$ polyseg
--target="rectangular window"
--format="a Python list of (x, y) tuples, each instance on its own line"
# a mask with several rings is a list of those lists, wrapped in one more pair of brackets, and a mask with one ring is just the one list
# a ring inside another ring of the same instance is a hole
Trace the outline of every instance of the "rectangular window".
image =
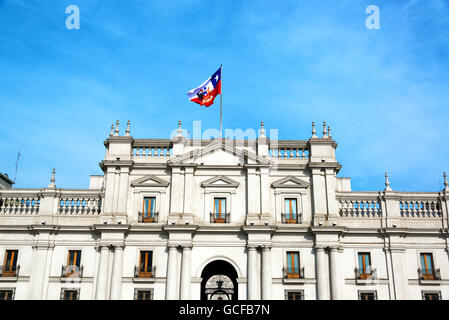
[(139, 278), (151, 278), (152, 276), (152, 251), (141, 251), (140, 254), (139, 274)]
[(377, 292), (375, 291), (369, 291), (365, 292), (363, 291), (359, 291), (359, 300), (377, 300)]
[(286, 223), (297, 223), (297, 200), (293, 198), (285, 199), (285, 215)]
[(299, 261), (299, 252), (287, 252), (287, 268), (286, 277), (289, 278), (294, 279), (298, 279), (300, 278)]
[(438, 290), (438, 292), (424, 292), (422, 293), (423, 297), (423, 300), (441, 300), (441, 294)]
[(135, 296), (135, 300), (152, 300), (152, 290), (144, 290), (136, 289)]
[(80, 271), (81, 251), (82, 250), (69, 250), (68, 254), (68, 258), (66, 272), (66, 276), (69, 276), (73, 274), (78, 274)]
[(358, 253), (358, 264), (359, 262), (358, 269), (358, 278), (361, 279), (365, 279), (369, 278), (372, 272), (371, 268), (370, 253)]
[(214, 222), (217, 223), (222, 223), (226, 222), (226, 198), (214, 198)]
[(0, 290), (0, 301), (3, 300), (13, 300), (14, 294), (14, 290)]
[(286, 300), (303, 300), (304, 296), (302, 291), (286, 291)]
[(426, 280), (431, 280), (435, 279), (435, 272), (434, 267), (432, 254), (430, 253), (422, 253), (420, 254), (421, 262), (421, 270), (422, 278)]
[(61, 296), (61, 300), (78, 300), (79, 298), (79, 292), (78, 290), (74, 290), (62, 289)]
[(144, 197), (143, 206), (143, 214), (142, 219), (143, 217), (143, 222), (154, 222), (155, 216), (155, 204), (156, 198), (154, 197)]
[(4, 263), (2, 276), (8, 277), (15, 276), (16, 274), (18, 250), (6, 250)]

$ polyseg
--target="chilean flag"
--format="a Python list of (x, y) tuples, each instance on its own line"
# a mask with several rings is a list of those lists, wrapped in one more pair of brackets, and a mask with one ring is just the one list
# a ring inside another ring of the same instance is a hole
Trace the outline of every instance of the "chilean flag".
[(189, 91), (187, 94), (190, 101), (197, 103), (206, 107), (208, 107), (213, 104), (215, 97), (219, 94), (221, 94), (221, 66), (211, 77), (198, 87)]

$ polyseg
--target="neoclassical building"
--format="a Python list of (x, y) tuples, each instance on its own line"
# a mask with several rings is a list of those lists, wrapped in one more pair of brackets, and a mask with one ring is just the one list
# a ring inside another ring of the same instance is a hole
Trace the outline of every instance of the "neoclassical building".
[(118, 122), (104, 142), (106, 153), (100, 165), (104, 175), (90, 177), (90, 189), (61, 189), (56, 186), (54, 170), (49, 186), (39, 189), (22, 189), (8, 188), (0, 190), (0, 299), (203, 299), (230, 300), (287, 299), (302, 300), (325, 299), (449, 299), (448, 203), (449, 189), (446, 177), (444, 190), (433, 192), (400, 192), (392, 190), (386, 174), (385, 190), (376, 192), (352, 191), (350, 179), (337, 176), (341, 166), (336, 157), (337, 145), (325, 124), (319, 138), (313, 124), (311, 137), (307, 140), (269, 140), (262, 126), (256, 139), (188, 139), (183, 136), (180, 123), (177, 135), (170, 139), (136, 139), (130, 136), (129, 123), (124, 135), (119, 134)]

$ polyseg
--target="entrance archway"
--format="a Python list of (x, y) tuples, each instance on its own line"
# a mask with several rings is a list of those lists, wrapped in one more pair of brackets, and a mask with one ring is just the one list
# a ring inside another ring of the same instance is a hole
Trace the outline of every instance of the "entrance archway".
[(231, 264), (223, 260), (215, 260), (206, 265), (201, 274), (202, 279), (201, 286), (201, 300), (237, 300), (238, 296), (237, 272)]

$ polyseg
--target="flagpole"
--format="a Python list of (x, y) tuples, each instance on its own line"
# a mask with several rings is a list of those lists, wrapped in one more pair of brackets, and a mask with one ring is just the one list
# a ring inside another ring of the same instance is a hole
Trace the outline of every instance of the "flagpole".
[(221, 89), (220, 100), (220, 137), (223, 138), (222, 125), (222, 65), (220, 67), (221, 71), (220, 80), (221, 82), (220, 87), (221, 85), (220, 91)]

